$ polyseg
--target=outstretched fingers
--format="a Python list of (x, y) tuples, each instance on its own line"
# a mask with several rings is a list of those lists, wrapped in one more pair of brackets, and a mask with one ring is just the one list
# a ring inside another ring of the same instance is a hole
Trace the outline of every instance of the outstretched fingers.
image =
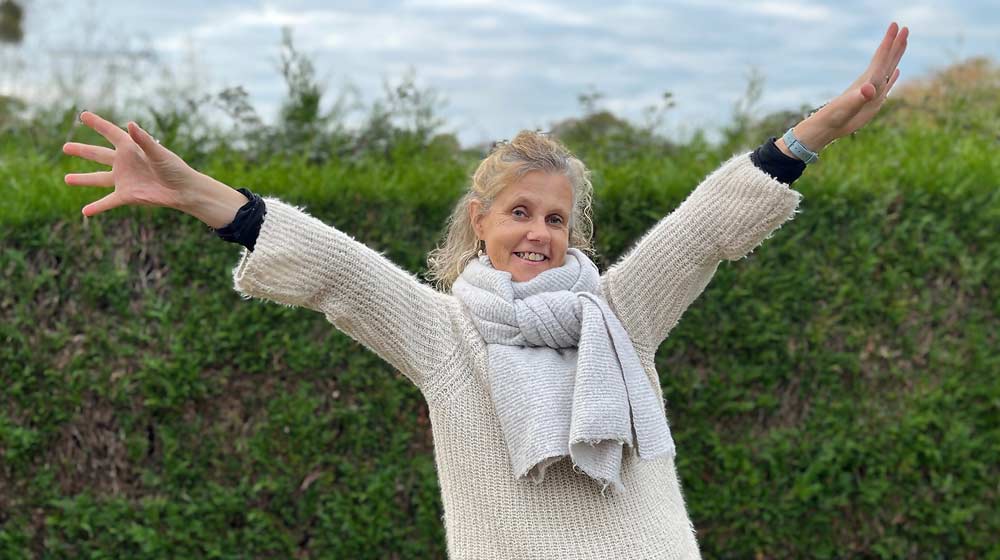
[(894, 71), (892, 76), (885, 89), (885, 93), (883, 94), (883, 98), (887, 97), (889, 93), (892, 89), (898, 78), (900, 74), (900, 71), (897, 67)]
[(67, 184), (73, 186), (87, 186), (110, 187), (114, 187), (114, 180), (113, 173), (109, 171), (101, 172), (67, 174), (64, 179)]
[(63, 152), (68, 155), (79, 157), (109, 166), (113, 165), (115, 150), (105, 147), (73, 142), (70, 142), (63, 145)]
[(872, 58), (870, 66), (872, 70), (883, 67), (891, 51), (893, 43), (897, 34), (898, 28), (896, 22), (892, 22), (889, 27), (883, 39)]
[(134, 142), (138, 145), (151, 161), (158, 162), (163, 161), (170, 152), (165, 148), (151, 135), (134, 122), (130, 121), (127, 126), (128, 134)]
[(119, 196), (117, 192), (113, 192), (100, 199), (83, 207), (82, 212), (83, 215), (89, 217), (117, 207), (122, 205), (119, 200)]
[(120, 144), (127, 142), (129, 138), (128, 134), (116, 125), (89, 111), (85, 111), (80, 114), (80, 119), (84, 124), (93, 129), (104, 137), (116, 147), (120, 147)]
[(895, 69), (902, 57), (907, 47), (908, 35), (908, 27), (903, 27), (894, 43), (891, 57), (888, 68)]

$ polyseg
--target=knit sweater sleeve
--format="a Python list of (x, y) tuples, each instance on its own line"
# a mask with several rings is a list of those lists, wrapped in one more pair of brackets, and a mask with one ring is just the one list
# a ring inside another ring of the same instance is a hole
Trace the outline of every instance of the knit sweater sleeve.
[(255, 297), (290, 306), (300, 306), (320, 312), (336, 327), (377, 354), (401, 372), (423, 391), (444, 359), (457, 350), (457, 337), (452, 335), (447, 307), (449, 296), (430, 287), (377, 252), (345, 233), (308, 214), (305, 210), (271, 197), (265, 197), (267, 212), (263, 219), (253, 250), (246, 248), (233, 272), (234, 287), (246, 300)]
[(701, 293), (710, 281), (722, 259), (737, 260), (750, 252), (796, 212), (801, 195), (756, 166), (747, 152), (731, 157), (701, 182), (675, 210), (657, 223), (617, 262), (602, 275), (602, 286), (606, 297), (636, 345), (653, 353), (679, 320), (684, 311)]

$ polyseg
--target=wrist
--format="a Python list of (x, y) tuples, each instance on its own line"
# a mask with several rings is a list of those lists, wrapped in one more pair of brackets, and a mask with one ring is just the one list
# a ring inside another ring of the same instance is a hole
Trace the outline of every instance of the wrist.
[[(830, 132), (829, 128), (816, 118), (819, 113), (815, 113), (795, 126), (792, 130), (793, 135), (804, 148), (817, 154), (824, 148), (834, 140)], [(776, 147), (783, 153), (788, 156), (797, 159), (801, 159), (790, 150), (783, 137), (779, 137), (775, 142)]]
[(795, 154), (791, 152), (784, 141), (783, 137), (778, 136), (775, 142), (775, 146), (784, 154), (789, 157), (798, 160), (799, 158)]
[(246, 196), (229, 186), (209, 176), (199, 173), (199, 178), (194, 184), (184, 205), (180, 210), (198, 219), (213, 229), (219, 229), (231, 223), (241, 207), (250, 201)]

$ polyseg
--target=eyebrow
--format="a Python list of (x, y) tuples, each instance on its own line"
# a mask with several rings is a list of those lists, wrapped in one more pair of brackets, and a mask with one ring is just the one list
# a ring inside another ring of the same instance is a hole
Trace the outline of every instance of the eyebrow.
[[(536, 200), (525, 195), (518, 195), (510, 204), (514, 207), (526, 203), (533, 206), (538, 205)], [(569, 212), (561, 208), (557, 208), (553, 210), (560, 214), (566, 214)]]

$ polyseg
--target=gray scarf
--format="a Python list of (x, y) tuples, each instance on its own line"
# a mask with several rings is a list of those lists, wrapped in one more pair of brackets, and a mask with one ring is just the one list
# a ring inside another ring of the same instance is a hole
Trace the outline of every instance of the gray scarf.
[(604, 299), (599, 297), (599, 272), (595, 264), (580, 250), (569, 247), (563, 266), (545, 270), (527, 282), (513, 282), (510, 272), (495, 270), (486, 254), (470, 261), (454, 284), (452, 293), (466, 305), (478, 330), (487, 343), (490, 392), (507, 446), (515, 478), (541, 483), (546, 468), (569, 454), (575, 470), (600, 481), (602, 494), (610, 484), (619, 492), (624, 490), (620, 474), (624, 444), (628, 443), (643, 460), (675, 455), (675, 448), (667, 422), (627, 333)]

